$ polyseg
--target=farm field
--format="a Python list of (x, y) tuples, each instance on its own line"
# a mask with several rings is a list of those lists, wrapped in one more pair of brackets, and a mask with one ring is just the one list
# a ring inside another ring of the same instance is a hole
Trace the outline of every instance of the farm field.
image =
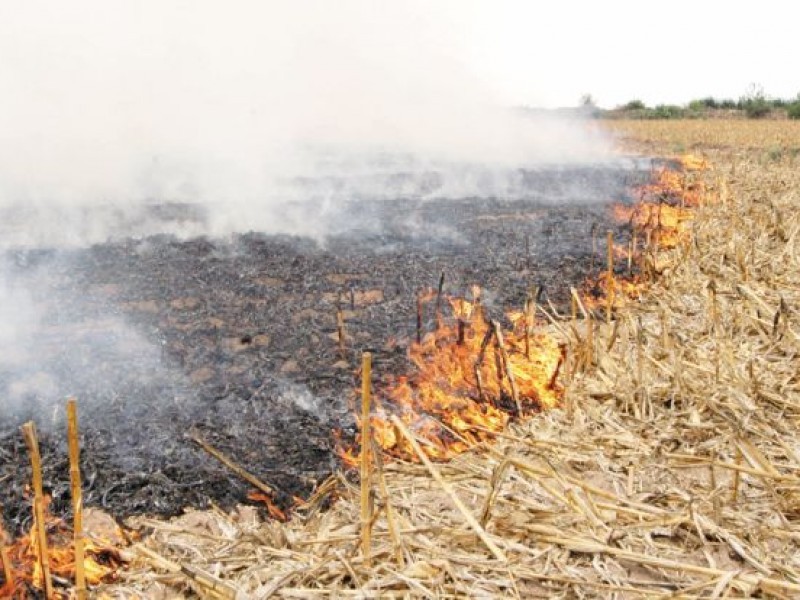
[[(188, 413), (182, 422), (142, 405), (160, 475), (143, 485), (104, 453), (90, 417), (82, 432), (83, 467), (87, 473), (84, 568), (93, 598), (550, 597), (612, 598), (800, 597), (800, 130), (794, 122), (764, 121), (603, 121), (623, 154), (645, 158), (621, 179), (620, 173), (588, 170), (563, 171), (558, 179), (531, 179), (538, 190), (583, 180), (607, 201), (533, 208), (524, 201), (426, 205), (448, 223), (459, 219), (479, 243), (453, 244), (444, 239), (428, 248), (416, 240), (393, 239), (379, 254), (367, 251), (376, 238), (342, 237), (343, 251), (333, 257), (289, 240), (245, 235), (236, 255), (223, 255), (220, 241), (199, 239), (168, 247), (183, 253), (179, 273), (171, 262), (136, 260), (137, 276), (110, 280), (120, 248), (111, 243), (94, 248), (107, 265), (84, 288), (117, 294), (122, 308), (152, 307), (151, 322), (178, 350), (199, 348), (227, 360), (215, 363), (204, 354), (180, 356), (191, 374), (208, 362), (224, 380), (227, 396), (214, 395), (215, 378), (192, 390), (207, 393), (205, 430)], [(4, 598), (39, 594), (47, 577), (37, 563), (40, 534), (29, 526), (27, 472), (13, 466), (24, 461), (21, 439), (9, 429), (1, 474), (11, 530), (0, 530)], [(60, 441), (43, 431), (45, 477), (53, 513), (46, 521), (54, 597), (67, 593), (76, 574), (70, 512), (62, 522), (66, 472)], [(242, 272), (243, 264), (254, 283), (220, 284), (208, 288), (227, 295), (224, 302), (190, 282), (179, 285), (183, 274)], [(260, 318), (279, 341), (240, 337), (234, 353), (219, 345), (244, 328), (237, 318)], [(178, 318), (198, 307), (234, 306), (219, 314), (212, 337)], [(318, 398), (316, 408), (299, 405), (286, 382), (293, 372)], [(247, 392), (258, 371), (278, 367), (269, 360), (298, 356), (278, 377), (261, 376), (255, 392)], [(291, 284), (298, 258), (312, 257), (301, 296)], [(281, 302), (248, 310), (250, 296), (283, 291)], [(392, 281), (440, 281), (410, 294), (392, 289)], [(338, 286), (343, 273), (362, 273), (347, 302)], [(250, 414), (244, 425), (236, 385), (240, 376)], [(272, 277), (266, 291), (255, 285), (270, 259)], [(172, 277), (171, 285), (147, 286), (151, 272)], [(302, 333), (328, 331), (325, 340), (305, 342)], [(111, 419), (108, 426), (119, 441), (126, 428)], [(342, 417), (319, 419), (336, 402)], [(219, 244), (212, 261), (196, 251)], [(292, 316), (302, 301), (311, 320)], [(153, 407), (167, 389), (152, 387)]]
[(565, 331), (569, 354), (587, 357), (580, 366), (570, 369), (561, 406), (509, 427), (492, 445), (481, 445), (444, 464), (389, 462), (374, 472), (372, 540), (366, 557), (361, 536), (359, 485), (341, 473), (327, 481), (289, 523), (261, 522), (252, 510), (192, 512), (168, 522), (142, 518), (131, 523), (149, 534), (129, 551), (135, 562), (116, 584), (103, 588), (108, 597), (171, 597), (175, 593), (213, 597), (445, 597), (670, 597), (797, 597), (800, 593), (800, 378), (796, 362), (800, 346), (800, 171), (797, 167), (800, 122), (675, 122), (613, 122), (609, 126), (625, 148), (668, 156), (685, 151), (705, 157), (712, 167), (702, 174), (711, 200), (697, 209), (687, 239), (659, 258), (660, 275), (639, 300), (620, 308), (612, 325), (599, 321), (591, 337), (581, 318)]

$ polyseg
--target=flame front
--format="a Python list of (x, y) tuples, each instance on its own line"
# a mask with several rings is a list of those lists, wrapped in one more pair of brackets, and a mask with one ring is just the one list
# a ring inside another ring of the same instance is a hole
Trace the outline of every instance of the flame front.
[[(389, 455), (416, 461), (416, 456), (404, 438), (396, 432), (389, 419), (389, 414), (395, 414), (413, 431), (428, 456), (440, 460), (448, 459), (476, 444), (493, 438), (504, 429), (510, 417), (518, 413), (529, 413), (558, 405), (563, 391), (558, 382), (558, 373), (564, 357), (564, 350), (554, 338), (546, 334), (533, 332), (533, 323), (528, 324), (525, 315), (511, 314), (509, 318), (514, 325), (510, 331), (497, 331), (498, 324), (486, 322), (481, 305), (462, 299), (450, 299), (453, 316), (446, 323), (442, 318), (438, 329), (410, 347), (409, 356), (416, 368), (414, 376), (396, 378), (376, 393), (376, 411), (371, 417), (373, 436), (378, 445)], [(356, 458), (352, 451), (342, 451), (346, 463), (355, 464)]]
[[(533, 318), (528, 310), (506, 315), (513, 326), (510, 331), (500, 331), (498, 324), (485, 321), (478, 289), (473, 289), (474, 302), (458, 299), (450, 300), (453, 314), (447, 324), (437, 314), (437, 329), (409, 347), (409, 357), (417, 369), (413, 375), (394, 379), (378, 391), (375, 409), (370, 418), (373, 440), (389, 455), (417, 461), (416, 454), (402, 435), (392, 425), (388, 415), (395, 414), (412, 430), (429, 457), (441, 460), (450, 458), (478, 443), (493, 439), (502, 431), (511, 417), (557, 406), (564, 392), (558, 380), (566, 348), (550, 335), (535, 331)], [(675, 248), (687, 236), (694, 209), (714, 200), (702, 181), (692, 177), (692, 172), (710, 168), (704, 158), (686, 155), (674, 160), (679, 170), (664, 168), (653, 172), (651, 182), (638, 188), (639, 202), (633, 205), (613, 205), (613, 215), (620, 222), (629, 223), (634, 234), (629, 247), (614, 246), (611, 253), (615, 260), (628, 260), (627, 275), (618, 275), (613, 268), (586, 282), (582, 302), (590, 310), (609, 303), (615, 308), (640, 297), (649, 285), (640, 265), (643, 244), (646, 252)], [(346, 464), (357, 465), (357, 451), (353, 448), (339, 450)], [(437, 294), (431, 292), (418, 298), (420, 302), (432, 300)]]
[[(21, 537), (5, 548), (11, 580), (4, 582), (0, 589), (0, 598), (12, 598), (19, 599), (28, 598), (31, 588), (38, 590), (44, 589), (43, 575), (39, 558), (39, 548), (34, 524), (28, 534)], [(75, 575), (74, 544), (72, 529), (62, 520), (53, 516), (46, 509), (45, 516), (48, 544), (48, 556), (51, 575), (69, 581), (73, 580)], [(84, 546), (85, 557), (83, 563), (87, 584), (97, 584), (108, 579), (116, 570), (122, 562), (118, 553), (112, 546), (85, 539)], [(62, 594), (56, 593), (56, 598), (68, 598), (70, 594), (66, 591)]]
[(692, 155), (684, 155), (673, 160), (681, 170), (677, 171), (665, 167), (653, 172), (652, 181), (633, 190), (640, 198), (635, 204), (615, 204), (611, 206), (612, 215), (617, 222), (629, 225), (633, 233), (631, 244), (627, 247), (614, 244), (612, 251), (614, 258), (630, 265), (626, 275), (615, 273), (613, 277), (606, 271), (587, 280), (583, 287), (583, 303), (590, 308), (596, 308), (611, 302), (615, 309), (633, 300), (638, 300), (647, 288), (648, 282), (641, 266), (643, 256), (648, 254), (652, 257), (657, 251), (677, 248), (682, 241), (687, 239), (696, 208), (716, 202), (717, 197), (708, 190), (702, 180), (692, 177), (692, 173), (710, 168), (705, 159)]

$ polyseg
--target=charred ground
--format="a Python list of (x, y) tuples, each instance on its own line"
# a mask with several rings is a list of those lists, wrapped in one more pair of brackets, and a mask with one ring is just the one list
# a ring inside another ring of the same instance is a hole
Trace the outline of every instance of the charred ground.
[[(29, 461), (18, 425), (34, 418), (40, 428), (45, 480), (57, 515), (69, 512), (69, 476), (64, 431), (63, 398), (70, 393), (79, 398), (85, 505), (102, 507), (119, 517), (137, 513), (176, 514), (187, 506), (206, 506), (212, 501), (226, 509), (245, 500), (251, 488), (200, 449), (189, 436), (199, 436), (279, 491), (278, 505), (288, 506), (293, 495), (303, 496), (337, 466), (332, 430), (352, 431), (351, 403), (360, 351), (372, 350), (376, 377), (408, 371), (405, 349), (415, 333), (417, 291), (435, 286), (444, 271), (446, 293), (465, 294), (473, 283), (484, 287), (489, 310), (499, 319), (507, 308), (520, 307), (531, 285), (543, 285), (552, 302), (563, 305), (570, 285), (579, 285), (603, 260), (592, 258), (591, 231), (619, 230), (618, 240), (627, 234), (609, 217), (608, 202), (631, 200), (627, 192), (647, 174), (629, 169), (589, 168), (529, 173), (529, 193), (514, 199), (354, 201), (334, 216), (333, 233), (322, 239), (250, 233), (220, 239), (200, 238), (185, 240), (163, 235), (116, 241), (76, 250), (27, 249), (6, 252), (6, 280), (24, 291), (39, 316), (17, 341), (19, 356), (0, 365), (0, 386), (13, 401), (0, 407), (0, 499), (6, 526), (15, 533), (29, 526)], [(179, 205), (159, 206), (159, 218), (202, 218), (202, 211)], [(337, 306), (345, 311), (347, 353), (339, 352), (336, 333)], [(313, 202), (306, 207), (309, 221), (318, 218)], [(432, 327), (432, 310), (426, 311), (427, 328)]]

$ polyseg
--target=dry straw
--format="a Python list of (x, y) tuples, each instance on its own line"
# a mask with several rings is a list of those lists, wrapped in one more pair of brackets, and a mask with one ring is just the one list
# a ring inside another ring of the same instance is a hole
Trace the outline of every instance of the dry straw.
[(83, 509), (83, 502), (80, 469), (79, 434), (77, 411), (77, 401), (71, 397), (67, 402), (68, 434), (68, 441), (70, 468), (70, 474), (73, 514), (75, 577), (75, 589), (78, 600), (84, 600), (87, 596), (84, 560)]
[(42, 589), (44, 589), (45, 597), (49, 600), (53, 597), (53, 587), (51, 575), (45, 519), (45, 504), (42, 480), (41, 458), (36, 429), (34, 422), (30, 421), (23, 425), (22, 429), (30, 457), (32, 469), (32, 483), (34, 495), (33, 512), (35, 531), (35, 558), (40, 568)]

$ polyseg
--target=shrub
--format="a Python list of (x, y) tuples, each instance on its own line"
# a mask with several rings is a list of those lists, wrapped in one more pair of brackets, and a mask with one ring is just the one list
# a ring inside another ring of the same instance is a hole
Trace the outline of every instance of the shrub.
[(749, 118), (761, 118), (769, 114), (772, 108), (772, 104), (765, 95), (762, 87), (756, 84), (751, 84), (744, 96), (741, 97), (739, 103), (740, 107)]
[[(688, 110), (695, 112), (702, 112), (709, 108), (716, 108), (716, 101), (714, 101), (712, 97), (708, 99), (696, 100), (692, 100), (688, 105)], [(707, 102), (711, 101), (711, 105)]]
[(653, 118), (658, 119), (678, 119), (683, 117), (685, 112), (682, 107), (675, 105), (666, 105), (662, 104), (656, 106), (653, 112)]
[(638, 99), (634, 99), (625, 104), (623, 108), (626, 110), (642, 110), (646, 108), (646, 106), (644, 102)]
[(797, 98), (792, 102), (786, 106), (786, 112), (787, 116), (791, 119), (800, 119), (800, 94), (797, 94)]

